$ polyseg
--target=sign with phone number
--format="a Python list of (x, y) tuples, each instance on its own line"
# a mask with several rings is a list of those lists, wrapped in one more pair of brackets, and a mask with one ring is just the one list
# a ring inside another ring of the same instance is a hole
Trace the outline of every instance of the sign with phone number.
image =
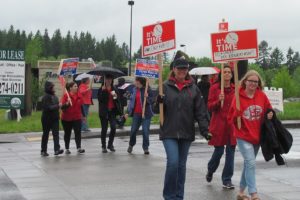
[(25, 83), (25, 71), (24, 50), (12, 50), (0, 49), (0, 108), (10, 109), (11, 108), (17, 109), (24, 108)]

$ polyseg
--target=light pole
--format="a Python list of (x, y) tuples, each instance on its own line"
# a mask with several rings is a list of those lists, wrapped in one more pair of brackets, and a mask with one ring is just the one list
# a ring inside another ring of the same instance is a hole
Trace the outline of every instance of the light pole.
[(186, 45), (184, 44), (179, 44), (181, 45), (179, 46), (184, 48), (184, 53), (186, 53)]
[(129, 62), (129, 66), (128, 75), (131, 76), (131, 70), (132, 54), (132, 8), (134, 4), (134, 1), (130, 0), (129, 2), (128, 0), (128, 4), (131, 8), (131, 12), (130, 23), (130, 49)]

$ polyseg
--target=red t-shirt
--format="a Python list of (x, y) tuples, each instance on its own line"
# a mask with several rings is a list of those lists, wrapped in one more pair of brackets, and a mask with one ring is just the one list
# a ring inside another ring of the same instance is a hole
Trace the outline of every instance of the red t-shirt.
[(141, 94), (140, 89), (137, 89), (136, 91), (135, 102), (134, 113), (137, 114), (142, 114), (142, 107), (141, 98)]
[(108, 109), (111, 110), (115, 107), (112, 94), (111, 93), (112, 90), (111, 89), (106, 91), (109, 93), (108, 105)]

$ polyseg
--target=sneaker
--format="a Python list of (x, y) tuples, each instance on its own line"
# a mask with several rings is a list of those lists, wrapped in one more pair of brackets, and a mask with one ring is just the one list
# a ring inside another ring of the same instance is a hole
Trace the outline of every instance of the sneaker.
[(145, 155), (149, 155), (150, 153), (148, 149), (145, 149), (144, 152)]
[(83, 130), (83, 132), (91, 132), (91, 130), (90, 129), (87, 129)]
[(213, 178), (213, 173), (212, 173), (208, 171), (206, 175), (206, 178), (207, 182), (211, 182)]
[(129, 145), (128, 149), (127, 150), (128, 153), (132, 153), (133, 148), (134, 147)]
[(77, 150), (78, 153), (85, 153), (85, 149), (79, 148)]
[(50, 155), (46, 152), (43, 152), (42, 150), (41, 155), (41, 156), (46, 157)]
[(114, 147), (115, 146), (108, 146), (107, 149), (108, 149), (112, 152), (115, 152), (116, 151)]
[(226, 189), (234, 189), (235, 187), (230, 181), (229, 183), (223, 184), (223, 188)]
[(65, 154), (71, 154), (71, 151), (68, 149), (66, 149)]
[(102, 148), (102, 153), (107, 153), (108, 152), (106, 148)]
[(54, 155), (58, 155), (64, 153), (64, 151), (65, 150), (61, 149), (57, 151), (55, 151)]

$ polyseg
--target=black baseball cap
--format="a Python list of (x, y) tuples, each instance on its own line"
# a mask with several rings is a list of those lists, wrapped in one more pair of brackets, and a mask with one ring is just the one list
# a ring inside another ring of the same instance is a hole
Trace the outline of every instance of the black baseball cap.
[(189, 64), (187, 60), (182, 58), (178, 58), (180, 59), (176, 59), (174, 62), (174, 66), (173, 64), (174, 68), (189, 68)]

